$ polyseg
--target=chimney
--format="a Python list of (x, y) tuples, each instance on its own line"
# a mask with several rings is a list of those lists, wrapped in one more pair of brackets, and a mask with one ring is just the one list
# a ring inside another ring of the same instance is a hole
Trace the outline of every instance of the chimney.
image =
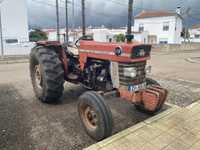
[(176, 9), (176, 13), (179, 15), (181, 15), (181, 7), (177, 7)]

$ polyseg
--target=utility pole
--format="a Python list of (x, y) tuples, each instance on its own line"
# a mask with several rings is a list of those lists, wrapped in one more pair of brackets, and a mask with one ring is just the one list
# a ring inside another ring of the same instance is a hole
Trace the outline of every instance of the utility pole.
[(130, 35), (131, 35), (132, 22), (133, 18), (133, 0), (129, 0), (128, 9), (128, 23), (127, 34)]
[(66, 41), (64, 42), (68, 43), (69, 39), (69, 35), (68, 34), (69, 30), (68, 23), (68, 0), (65, 0), (65, 4), (66, 10), (65, 8), (66, 14), (66, 23), (65, 21), (66, 25)]
[(133, 14), (133, 0), (129, 0), (128, 9), (128, 18), (127, 33), (127, 37), (126, 35), (127, 39), (127, 42), (131, 42), (133, 38), (132, 31), (131, 27), (132, 28)]
[(72, 29), (73, 37), (73, 41), (75, 41), (75, 28), (74, 30), (75, 26), (75, 7), (74, 0), (72, 0)]
[[(1, 48), (1, 54), (3, 58), (4, 54), (4, 49), (3, 36), (2, 22), (2, 16), (1, 9), (1, 5), (0, 7), (0, 34)], [(4, 0), (1, 0), (0, 3), (0, 5), (3, 1)]]
[(59, 5), (58, 0), (56, 0), (56, 13), (57, 27), (57, 41), (61, 42), (60, 41), (60, 30), (59, 17)]
[(85, 36), (86, 35), (86, 31), (85, 18), (85, 0), (82, 0), (82, 35)]

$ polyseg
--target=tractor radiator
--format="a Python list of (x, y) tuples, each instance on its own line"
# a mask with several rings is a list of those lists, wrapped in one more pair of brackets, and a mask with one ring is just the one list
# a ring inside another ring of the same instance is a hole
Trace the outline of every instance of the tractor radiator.
[[(119, 82), (120, 86), (127, 86), (132, 84), (133, 85), (137, 85), (145, 82), (146, 77), (146, 73), (145, 69), (146, 65), (146, 61), (144, 62), (138, 62), (124, 63), (120, 63), (118, 64), (119, 72)], [(137, 73), (136, 77), (132, 78), (130, 77), (126, 77), (124, 74), (124, 68), (132, 68), (133, 66), (136, 70), (136, 75)]]

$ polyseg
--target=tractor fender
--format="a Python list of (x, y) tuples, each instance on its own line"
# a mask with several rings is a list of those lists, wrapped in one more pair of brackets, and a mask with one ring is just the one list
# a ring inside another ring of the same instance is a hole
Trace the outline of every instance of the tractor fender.
[(42, 47), (46, 48), (50, 50), (54, 50), (58, 55), (61, 62), (62, 63), (65, 75), (65, 77), (67, 76), (68, 72), (68, 61), (64, 48), (63, 48), (61, 43), (57, 41), (38, 41), (36, 44), (36, 48), (40, 48)]

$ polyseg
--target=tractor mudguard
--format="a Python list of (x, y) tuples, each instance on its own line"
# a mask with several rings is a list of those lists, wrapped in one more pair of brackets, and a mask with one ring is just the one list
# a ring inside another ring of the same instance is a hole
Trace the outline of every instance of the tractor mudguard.
[(68, 63), (67, 56), (66, 56), (64, 48), (63, 48), (61, 43), (57, 41), (39, 41), (35, 44), (38, 46), (41, 46), (47, 48), (51, 50), (53, 50), (58, 54), (59, 58), (62, 63), (65, 75), (66, 76), (68, 72)]

